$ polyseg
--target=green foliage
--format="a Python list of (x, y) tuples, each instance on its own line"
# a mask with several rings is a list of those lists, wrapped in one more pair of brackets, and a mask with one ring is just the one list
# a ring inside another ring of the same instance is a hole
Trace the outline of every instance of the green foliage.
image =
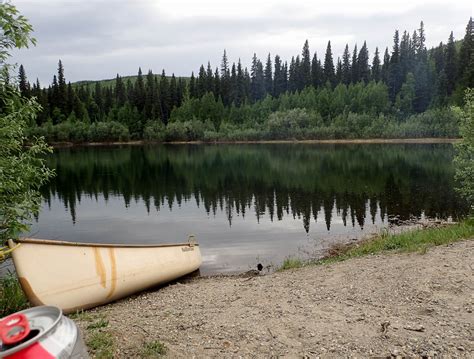
[(267, 120), (266, 127), (269, 138), (274, 139), (285, 139), (292, 138), (303, 139), (308, 130), (313, 129), (318, 125), (322, 123), (321, 115), (314, 113), (309, 113), (303, 109), (294, 109), (292, 110), (272, 113)]
[(105, 331), (100, 330), (95, 330), (88, 334), (86, 344), (94, 356), (94, 357), (104, 359), (110, 359), (114, 358), (115, 349), (116, 349), (115, 339), (112, 333)]
[(27, 46), (31, 39), (29, 35), (31, 28), (26, 19), (21, 16), (13, 5), (4, 2), (0, 6), (0, 24), (3, 30), (3, 35), (0, 40), (0, 64), (3, 75), (0, 79), (0, 215), (0, 245), (3, 245), (8, 238), (15, 238), (20, 232), (28, 230), (27, 222), (39, 211), (41, 198), (38, 189), (54, 174), (45, 165), (42, 156), (51, 151), (42, 138), (32, 138), (26, 147), (26, 129), (34, 122), (40, 107), (35, 100), (22, 97), (18, 90), (9, 84), (5, 76), (8, 72), (8, 66), (4, 62), (9, 54), (9, 50), (15, 47), (19, 48)]
[(281, 271), (291, 269), (299, 268), (303, 267), (305, 263), (300, 259), (296, 258), (286, 258), (283, 263), (279, 269)]
[(166, 354), (167, 350), (166, 345), (157, 340), (149, 342), (148, 342), (143, 345), (143, 347), (141, 355), (142, 358), (158, 358)]
[(465, 97), (465, 105), (461, 120), (460, 132), (463, 139), (461, 143), (457, 145), (457, 155), (455, 159), (455, 163), (457, 168), (456, 177), (460, 185), (458, 189), (461, 194), (466, 198), (471, 205), (471, 206), (474, 211), (474, 89), (467, 89)]
[(89, 330), (104, 328), (106, 328), (109, 326), (109, 322), (107, 319), (103, 318), (99, 318), (98, 320), (88, 325), (87, 328)]
[(317, 264), (345, 260), (351, 258), (372, 254), (376, 254), (387, 251), (408, 252), (418, 252), (425, 253), (429, 247), (443, 245), (474, 237), (474, 223), (471, 218), (462, 222), (444, 227), (438, 227), (426, 229), (420, 229), (394, 234), (383, 233), (360, 244), (334, 249), (336, 255), (316, 262)]
[(19, 48), (17, 49), (28, 47), (30, 43), (35, 45), (36, 40), (30, 36), (33, 29), (26, 18), (19, 13), (15, 6), (7, 2), (2, 2), (0, 5), (0, 26), (2, 29), (3, 34), (0, 38), (0, 65), (5, 67), (5, 61), (10, 55), (10, 49)]
[(85, 326), (86, 332), (86, 343), (90, 354), (97, 358), (115, 358), (116, 342), (114, 337), (109, 328), (109, 322), (104, 315), (91, 314), (90, 312), (81, 311), (70, 315), (71, 319), (89, 323)]
[(120, 141), (125, 141), (129, 139), (129, 133), (128, 128), (121, 124), (112, 120), (111, 122), (96, 122), (91, 125), (89, 129), (88, 136), (88, 140), (94, 142)]
[(467, 239), (471, 239), (474, 235), (474, 220), (471, 218), (456, 224), (452, 224), (447, 226), (424, 229), (417, 229), (395, 234), (389, 234), (385, 229), (379, 234), (360, 243), (345, 245), (337, 245), (329, 249), (328, 256), (322, 259), (318, 260), (303, 261), (296, 258), (287, 258), (278, 270), (284, 270), (303, 267), (309, 265), (320, 265), (343, 261), (352, 258), (389, 252), (418, 252), (422, 254), (426, 253), (430, 247), (448, 244)]
[(164, 141), (166, 135), (165, 128), (165, 127), (161, 121), (148, 121), (144, 128), (144, 139), (150, 141)]
[(23, 292), (16, 276), (12, 274), (9, 274), (5, 276), (0, 278), (0, 318), (4, 317), (15, 312), (28, 308), (29, 304)]

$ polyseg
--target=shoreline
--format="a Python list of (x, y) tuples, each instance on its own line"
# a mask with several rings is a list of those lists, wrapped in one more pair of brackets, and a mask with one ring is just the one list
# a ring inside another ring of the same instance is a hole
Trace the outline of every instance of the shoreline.
[(474, 284), (470, 265), (474, 252), (474, 240), (467, 240), (429, 248), (426, 252), (400, 253), (391, 252), (354, 258), (341, 262), (306, 267), (250, 277), (207, 277), (172, 283), (157, 290), (147, 292), (101, 307), (77, 314), (74, 318), (83, 332), (87, 343), (101, 337), (109, 339), (108, 346), (92, 350), (91, 354), (100, 357), (103, 349), (112, 356), (136, 358), (143, 357), (143, 348), (160, 347), (168, 358), (205, 357), (252, 357), (256, 355), (267, 357), (346, 357), (352, 355), (363, 357), (437, 357), (442, 356), (468, 357), (473, 345), (470, 336), (471, 314), (474, 309), (470, 289)]
[(161, 144), (166, 145), (182, 145), (186, 144), (191, 145), (204, 145), (227, 144), (437, 144), (448, 143), (452, 144), (460, 142), (462, 138), (398, 138), (390, 139), (374, 138), (372, 139), (335, 139), (313, 140), (267, 140), (245, 141), (215, 141), (211, 142), (199, 141), (177, 141), (165, 142), (140, 140), (132, 141), (89, 142), (78, 143), (70, 142), (53, 142), (48, 144), (54, 148), (74, 147), (115, 146), (127, 145), (130, 146), (153, 145)]

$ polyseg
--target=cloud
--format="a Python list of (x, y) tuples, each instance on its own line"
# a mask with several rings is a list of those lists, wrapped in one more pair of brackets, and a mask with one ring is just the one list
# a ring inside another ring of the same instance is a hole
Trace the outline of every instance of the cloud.
[(59, 58), (63, 60), (68, 80), (113, 78), (117, 72), (123, 75), (135, 74), (140, 65), (145, 72), (150, 68), (158, 74), (163, 67), (169, 73), (186, 76), (209, 60), (214, 67), (219, 64), (223, 49), (227, 49), (232, 61), (236, 61), (240, 57), (247, 66), (254, 51), (261, 58), (265, 58), (268, 52), (280, 54), (286, 60), (299, 53), (305, 39), (309, 40), (311, 49), (322, 57), (328, 40), (331, 40), (335, 60), (339, 56), (347, 42), (352, 46), (367, 40), (370, 52), (374, 52), (376, 46), (383, 49), (387, 46), (391, 47), (391, 39), (396, 28), (413, 31), (424, 19), (429, 47), (446, 40), (450, 31), (454, 30), (456, 39), (462, 37), (472, 7), (469, 1), (459, 1), (446, 4), (433, 0), (402, 0), (392, 3), (364, 0), (357, 1), (335, 0), (329, 2), (294, 2), (287, 0), (266, 1), (246, 0), (231, 2), (208, 0), (195, 1), (175, 0), (143, 1), (67, 0), (19, 0), (14, 3), (34, 26), (38, 45), (33, 49), (16, 52), (13, 60), (24, 64), (30, 79), (39, 78), (43, 84), (50, 82)]

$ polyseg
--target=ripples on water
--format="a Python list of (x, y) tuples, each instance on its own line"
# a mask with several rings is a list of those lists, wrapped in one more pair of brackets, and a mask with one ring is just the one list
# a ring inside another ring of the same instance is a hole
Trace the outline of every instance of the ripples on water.
[(359, 145), (254, 144), (250, 145), (178, 145), (68, 148), (57, 150), (48, 160), (50, 166), (56, 169), (57, 175), (43, 191), (44, 201), (43, 209), (31, 231), (36, 237), (88, 242), (121, 243), (165, 243), (185, 241), (189, 234), (195, 234), (201, 246), (204, 262), (201, 272), (210, 273), (246, 270), (260, 262), (265, 265), (278, 264), (287, 256), (314, 256), (333, 243), (348, 241), (379, 230), (388, 224), (388, 217), (397, 216), (402, 219), (429, 217), (447, 219), (464, 215), (468, 208), (456, 195), (453, 189), (453, 147), (448, 144), (424, 145), (405, 145), (381, 144)]

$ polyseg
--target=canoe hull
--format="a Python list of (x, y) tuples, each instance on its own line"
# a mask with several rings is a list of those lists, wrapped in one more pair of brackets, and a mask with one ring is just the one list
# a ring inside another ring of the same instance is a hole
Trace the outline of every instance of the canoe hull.
[[(58, 306), (66, 313), (93, 307), (107, 303), (151, 287), (165, 283), (197, 270), (202, 262), (199, 246), (190, 244), (155, 246), (123, 246), (75, 245), (60, 243), (55, 245), (53, 241), (23, 240), (12, 254), (20, 284), (32, 305), (51, 305)], [(16, 244), (10, 241), (10, 247)]]

